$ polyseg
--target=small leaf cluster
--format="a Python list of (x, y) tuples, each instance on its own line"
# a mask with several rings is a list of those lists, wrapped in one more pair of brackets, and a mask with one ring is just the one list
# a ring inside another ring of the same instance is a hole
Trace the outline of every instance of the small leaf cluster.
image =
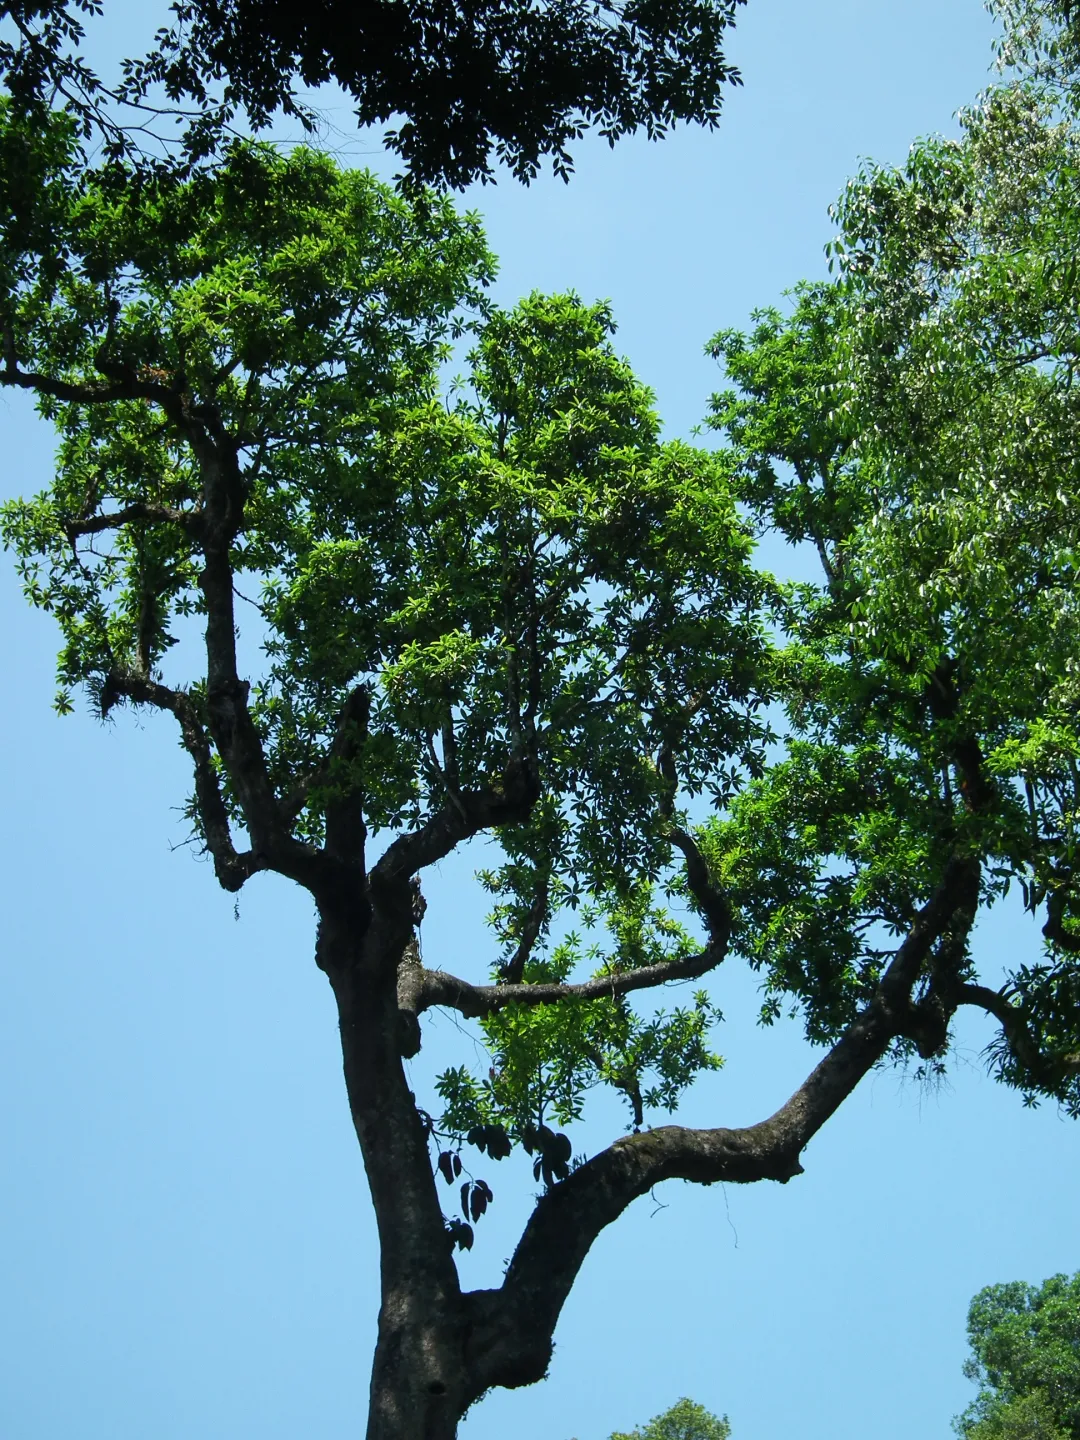
[(688, 1398), (682, 1398), (666, 1411), (631, 1432), (615, 1432), (609, 1440), (730, 1440), (731, 1427), (726, 1417), (718, 1417)]
[[(547, 1134), (547, 1118), (567, 1127), (581, 1118), (590, 1091), (607, 1084), (625, 1097), (633, 1127), (641, 1127), (650, 1110), (674, 1111), (683, 1092), (701, 1072), (718, 1070), (723, 1062), (708, 1045), (709, 1030), (723, 1017), (706, 992), (698, 991), (689, 1004), (639, 1013), (623, 995), (552, 1006), (508, 1005), (481, 1022), (490, 1061), (486, 1076), (461, 1065), (441, 1074), (437, 1087), (445, 1106), (440, 1122), (450, 1133), (464, 1135), (493, 1122), (499, 1123), (529, 1151), (545, 1152), (534, 1136)], [(597, 931), (597, 942), (586, 946), (577, 930), (531, 955), (523, 978), (534, 983), (561, 983), (576, 977), (612, 975), (699, 953), (701, 945), (666, 908), (652, 901), (651, 887), (641, 884), (625, 901), (586, 905), (580, 914), (585, 927)]]

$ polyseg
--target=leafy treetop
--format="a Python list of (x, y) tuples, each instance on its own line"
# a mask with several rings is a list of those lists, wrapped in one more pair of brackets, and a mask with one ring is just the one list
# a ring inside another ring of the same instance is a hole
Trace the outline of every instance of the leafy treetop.
[(1075, 1440), (1080, 1434), (1080, 1276), (1053, 1275), (1040, 1286), (1017, 1282), (988, 1286), (973, 1299), (967, 1326), (972, 1352), (964, 1373), (981, 1386), (978, 1398), (956, 1422), (957, 1433), (965, 1440)]
[[(981, 902), (994, 905), (1017, 884), (1030, 911), (1043, 914), (1044, 954), (1019, 961), (999, 990), (980, 984), (966, 939), (944, 944), (923, 999), (943, 1019), (957, 1003), (985, 1008), (1003, 1027), (991, 1053), (1001, 1077), (1025, 1091), (1080, 1108), (1080, 917), (1076, 849), (1080, 794), (1080, 623), (1075, 576), (1080, 520), (1069, 476), (1075, 471), (1076, 130), (1052, 114), (1037, 88), (1003, 86), (965, 116), (962, 141), (920, 141), (902, 171), (869, 167), (849, 185), (838, 207), (837, 282), (798, 289), (790, 314), (762, 310), (750, 335), (723, 331), (712, 344), (738, 388), (715, 398), (714, 421), (736, 448), (740, 492), (760, 524), (817, 553), (823, 583), (789, 586), (785, 645), (778, 669), (790, 734), (787, 756), (741, 796), (730, 819), (714, 821), (704, 851), (729, 879), (737, 919), (733, 940), (767, 975), (766, 1019), (778, 1014), (785, 995), (800, 995), (816, 1038), (834, 1037), (871, 992), (922, 895), (957, 864), (977, 867)], [(941, 1063), (931, 1027), (902, 1041)]]
[(684, 1397), (676, 1402), (670, 1409), (655, 1417), (645, 1425), (629, 1433), (615, 1432), (609, 1440), (729, 1440), (731, 1429), (726, 1417), (717, 1417), (698, 1404)]
[[(538, 294), (503, 312), (484, 293), (493, 266), (476, 221), (427, 191), (402, 196), (303, 148), (287, 156), (244, 142), (184, 181), (124, 165), (84, 169), (75, 118), (0, 108), (0, 382), (30, 391), (61, 436), (53, 485), (2, 515), (30, 597), (60, 622), (60, 709), (82, 688), (103, 715), (134, 705), (170, 714), (192, 765), (191, 829), (230, 892), (267, 870), (307, 887), (319, 912), (317, 956), (337, 999), (346, 1083), (381, 1233), (383, 1309), (372, 1387), (371, 1440), (449, 1440), (465, 1408), (492, 1385), (525, 1385), (545, 1374), (558, 1313), (597, 1234), (659, 1180), (790, 1180), (809, 1141), (866, 1074), (888, 1057), (940, 1069), (960, 1007), (983, 1009), (999, 1026), (991, 1057), (1006, 1082), (1080, 1110), (1077, 654), (1075, 131), (1036, 85), (1004, 86), (968, 117), (960, 143), (920, 143), (902, 172), (867, 168), (842, 198), (838, 278), (713, 341), (735, 388), (716, 396), (712, 416), (727, 445), (713, 453), (662, 440), (651, 397), (614, 349), (607, 307)], [(775, 1114), (741, 1129), (645, 1124), (717, 1060), (708, 1043), (711, 1000), (635, 1009), (635, 993), (706, 976), (736, 953), (764, 976), (763, 1019), (798, 1010), (826, 1054)], [(495, 945), (482, 973), (459, 977), (424, 963), (422, 886), (429, 867), (481, 835), (489, 838)], [(498, 1289), (463, 1293), (455, 1261), (494, 1195), (460, 1158), (466, 1144), (498, 1163), (520, 1147), (542, 1191)], [(419, 1108), (404, 1071), (432, 1006), (446, 1006), (484, 1026), (492, 1063), (440, 1077), (441, 1116)], [(1044, 949), (993, 987), (980, 976), (973, 925), (1013, 884), (1043, 920)], [(586, 1160), (564, 1132), (599, 1083), (625, 1097), (629, 1133)], [(773, 528), (817, 557), (816, 582), (779, 584), (751, 568), (753, 529)], [(461, 1217), (443, 1215), (441, 1183), (459, 1187)]]

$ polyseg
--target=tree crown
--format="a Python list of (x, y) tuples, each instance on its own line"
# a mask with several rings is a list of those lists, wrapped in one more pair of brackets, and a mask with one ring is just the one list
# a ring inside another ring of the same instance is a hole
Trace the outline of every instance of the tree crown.
[(967, 1322), (972, 1353), (964, 1368), (968, 1377), (980, 1385), (980, 1395), (956, 1423), (957, 1433), (967, 1440), (1074, 1440), (1080, 1433), (1080, 1276), (1056, 1275), (1037, 1286), (1019, 1282), (987, 1286), (972, 1301)]

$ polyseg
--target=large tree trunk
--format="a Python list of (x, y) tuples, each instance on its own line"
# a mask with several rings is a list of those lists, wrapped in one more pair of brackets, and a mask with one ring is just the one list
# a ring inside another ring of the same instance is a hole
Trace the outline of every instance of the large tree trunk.
[(404, 1073), (402, 1057), (402, 1023), (397, 1004), (397, 969), (413, 934), (409, 909), (395, 906), (390, 914), (376, 912), (366, 926), (353, 915), (321, 914), (319, 958), (330, 979), (338, 1004), (345, 1078), (352, 1119), (360, 1143), (376, 1215), (381, 1251), (381, 1299), (377, 1347), (373, 1367), (367, 1440), (454, 1440), (459, 1420), (471, 1398), (465, 1360), (465, 1307), (433, 1176), (427, 1136)]
[(405, 1303), (389, 1305), (384, 1295), (370, 1387), (370, 1405), (366, 1440), (456, 1440), (459, 1420), (467, 1405), (461, 1372), (461, 1338), (459, 1326), (446, 1323), (447, 1318), (423, 1314), (421, 1305)]

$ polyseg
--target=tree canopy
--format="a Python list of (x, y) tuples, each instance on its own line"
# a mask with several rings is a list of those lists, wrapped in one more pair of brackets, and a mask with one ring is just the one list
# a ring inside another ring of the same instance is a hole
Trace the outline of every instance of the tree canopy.
[[(711, 343), (733, 386), (713, 399), (714, 449), (664, 440), (651, 397), (616, 350), (607, 306), (536, 294), (503, 311), (485, 293), (494, 266), (477, 221), (433, 192), (398, 193), (313, 151), (238, 142), (186, 179), (80, 159), (77, 116), (0, 106), (0, 383), (31, 391), (60, 436), (54, 483), (1, 517), (31, 601), (58, 619), (61, 712), (83, 691), (103, 717), (141, 706), (173, 718), (192, 768), (188, 821), (227, 891), (268, 870), (307, 888), (319, 912), (316, 957), (338, 1001), (346, 1085), (383, 1244), (380, 1334), (373, 1377), (369, 1440), (449, 1440), (464, 1409), (493, 1385), (526, 1385), (545, 1374), (559, 1312), (595, 1237), (659, 1180), (791, 1180), (811, 1139), (871, 1069), (889, 1060), (940, 1071), (961, 1006), (991, 1017), (993, 1068), (1026, 1095), (1080, 1110), (1080, 928), (1075, 459), (1076, 129), (1039, 81), (1021, 78), (967, 113), (959, 142), (921, 141), (901, 171), (866, 167), (838, 205), (837, 275)], [(799, 1014), (823, 1058), (778, 1111), (743, 1129), (655, 1124), (699, 1073), (716, 1068), (714, 991), (651, 995), (670, 981), (699, 981), (739, 958), (762, 976), (764, 1022)], [(472, 974), (448, 974), (425, 929), (425, 871), (482, 836), (494, 942)], [(487, 1167), (517, 1154), (541, 1188), (499, 1289), (462, 1292), (455, 1260), (495, 1198)], [(436, 1005), (478, 1022), (488, 1055), (443, 1072), (431, 1097), (414, 1096), (404, 1070)], [(985, 972), (973, 925), (1015, 886), (1043, 929), (1005, 981)], [(575, 1153), (573, 1127), (599, 1085), (624, 1098), (627, 1133), (591, 1157)], [(754, 533), (768, 528), (811, 551), (818, 578), (784, 583), (754, 568)]]
[(615, 1432), (609, 1440), (729, 1440), (731, 1429), (726, 1417), (720, 1418), (712, 1414), (702, 1406), (687, 1398), (682, 1398), (666, 1411), (655, 1417), (645, 1425), (629, 1433)]
[(980, 1385), (979, 1397), (956, 1422), (957, 1433), (966, 1440), (1075, 1440), (1080, 1433), (1080, 1276), (1053, 1275), (1040, 1286), (1017, 1282), (987, 1286), (971, 1301), (968, 1330), (972, 1353), (964, 1369), (968, 1377)]
[(680, 120), (715, 126), (727, 88), (740, 82), (738, 72), (725, 58), (724, 44), (742, 0), (633, 0), (630, 4), (602, 5), (583, 0), (488, 0), (467, 4), (460, 0), (316, 0), (177, 0), (149, 55), (129, 58), (121, 81), (105, 86), (80, 57), (85, 17), (102, 14), (102, 0), (11, 0), (0, 9), (13, 22), (15, 36), (0, 40), (0, 73), (21, 103), (64, 96), (75, 114), (122, 150), (155, 109), (180, 118), (189, 154), (199, 158), (218, 143), (239, 116), (259, 130), (279, 111), (313, 130), (317, 118), (297, 90), (335, 82), (353, 99), (358, 125), (398, 123), (386, 136), (414, 183), (444, 183), (457, 187), (494, 175), (493, 161), (502, 162), (518, 179), (530, 180), (547, 157), (565, 178), (573, 168), (569, 146), (594, 126), (611, 142), (640, 129), (655, 139)]

